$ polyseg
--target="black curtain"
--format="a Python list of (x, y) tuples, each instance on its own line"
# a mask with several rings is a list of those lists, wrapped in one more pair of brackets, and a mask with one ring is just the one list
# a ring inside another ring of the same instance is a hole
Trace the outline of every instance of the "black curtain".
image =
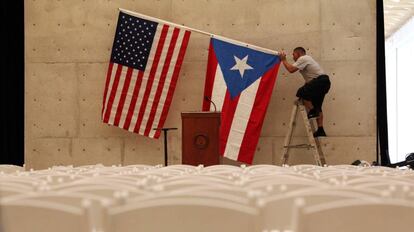
[(386, 84), (385, 54), (384, 24), (384, 15), (383, 0), (377, 0), (377, 66), (377, 130), (377, 160), (381, 165), (386, 166), (390, 165), (390, 162), (388, 148), (388, 137), (387, 114), (387, 107)]
[(3, 40), (3, 44), (0, 63), (1, 67), (1, 88), (0, 92), (2, 101), (1, 108), (1, 125), (2, 129), (1, 138), (0, 164), (6, 164), (23, 165), (24, 161), (24, 0), (17, 0), (15, 1), (1, 1), (1, 36)]

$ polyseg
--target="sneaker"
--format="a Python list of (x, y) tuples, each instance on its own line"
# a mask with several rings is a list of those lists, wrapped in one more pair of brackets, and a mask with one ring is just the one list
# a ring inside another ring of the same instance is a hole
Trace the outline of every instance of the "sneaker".
[(316, 137), (326, 137), (327, 136), (324, 130), (325, 129), (319, 129), (315, 132), (314, 132), (313, 136)]
[(311, 119), (311, 118), (315, 118), (319, 117), (319, 112), (314, 109), (310, 109), (312, 110), (309, 110), (308, 114), (308, 118)]

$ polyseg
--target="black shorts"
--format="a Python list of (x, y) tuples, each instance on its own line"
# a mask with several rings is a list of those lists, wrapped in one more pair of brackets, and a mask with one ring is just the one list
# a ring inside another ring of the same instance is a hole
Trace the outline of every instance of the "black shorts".
[(330, 84), (329, 76), (325, 75), (321, 75), (308, 82), (303, 86), (299, 88), (296, 94), (296, 96), (305, 100), (311, 101), (313, 105), (315, 110), (322, 112), (322, 106), (325, 95), (329, 91), (331, 83)]

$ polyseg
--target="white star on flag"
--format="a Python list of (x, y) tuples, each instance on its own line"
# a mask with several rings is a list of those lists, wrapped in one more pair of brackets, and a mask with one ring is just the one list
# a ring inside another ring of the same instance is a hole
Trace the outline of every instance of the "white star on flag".
[(243, 77), (245, 70), (249, 70), (254, 69), (249, 65), (247, 63), (248, 55), (247, 55), (242, 59), (237, 58), (239, 57), (234, 56), (236, 63), (231, 69), (232, 70), (237, 70), (239, 71), (242, 78), (244, 78)]

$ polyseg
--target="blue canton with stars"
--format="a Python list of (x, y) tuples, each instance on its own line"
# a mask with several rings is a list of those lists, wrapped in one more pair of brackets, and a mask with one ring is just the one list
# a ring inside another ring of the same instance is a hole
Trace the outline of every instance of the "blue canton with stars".
[(116, 63), (136, 69), (143, 71), (145, 70), (158, 23), (133, 16), (120, 12), (114, 41), (111, 56), (111, 62)]
[(279, 56), (262, 52), (249, 48), (212, 38), (211, 40), (216, 57), (221, 69), (228, 90), (232, 99), (237, 96), (247, 88), (271, 69), (280, 62)]

